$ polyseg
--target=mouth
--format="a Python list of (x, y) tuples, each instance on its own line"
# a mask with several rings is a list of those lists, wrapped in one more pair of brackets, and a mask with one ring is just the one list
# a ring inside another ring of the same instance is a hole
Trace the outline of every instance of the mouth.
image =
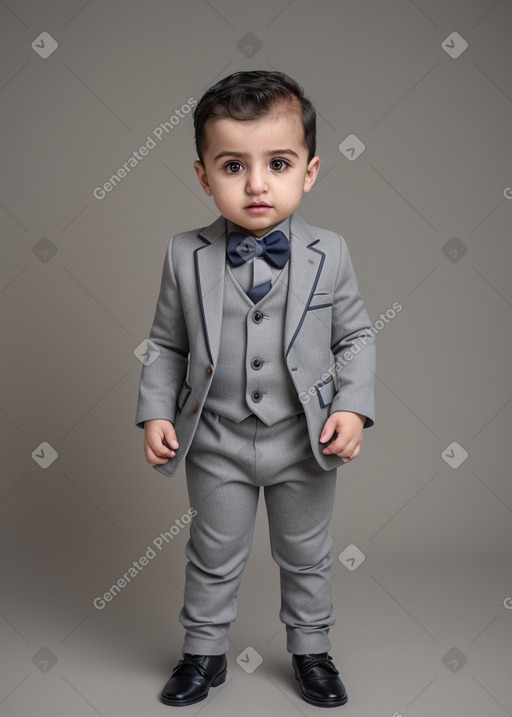
[(253, 202), (246, 207), (249, 212), (255, 214), (264, 213), (273, 207), (263, 202)]

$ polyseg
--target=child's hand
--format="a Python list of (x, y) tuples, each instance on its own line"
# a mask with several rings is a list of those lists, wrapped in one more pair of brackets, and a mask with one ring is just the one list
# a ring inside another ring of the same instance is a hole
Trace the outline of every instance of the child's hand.
[(327, 455), (333, 454), (343, 459), (344, 463), (352, 460), (358, 456), (360, 452), (360, 448), (363, 438), (363, 428), (366, 417), (357, 413), (346, 411), (337, 411), (330, 415), (325, 423), (319, 440), (322, 443), (328, 442), (336, 431), (337, 437), (326, 447), (321, 452)]
[(164, 419), (154, 419), (145, 421), (144, 426), (145, 433), (144, 440), (144, 449), (146, 461), (151, 464), (163, 464), (176, 455), (175, 452), (179, 446), (173, 424), (169, 421)]

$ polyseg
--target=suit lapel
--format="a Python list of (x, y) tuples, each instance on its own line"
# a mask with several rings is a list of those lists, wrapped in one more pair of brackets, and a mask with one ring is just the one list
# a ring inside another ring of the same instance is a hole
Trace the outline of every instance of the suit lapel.
[(195, 261), (198, 296), (202, 314), (206, 343), (211, 364), (215, 364), (218, 356), (222, 316), (225, 269), (226, 243), (226, 221), (224, 217), (220, 216), (210, 225), (199, 232), (198, 235), (206, 244), (195, 250)]
[(287, 305), (285, 321), (284, 347), (286, 356), (291, 348), (301, 327), (319, 278), (325, 257), (324, 253), (312, 246), (318, 241), (313, 234), (308, 224), (294, 212), (290, 219), (290, 236), (291, 248)]

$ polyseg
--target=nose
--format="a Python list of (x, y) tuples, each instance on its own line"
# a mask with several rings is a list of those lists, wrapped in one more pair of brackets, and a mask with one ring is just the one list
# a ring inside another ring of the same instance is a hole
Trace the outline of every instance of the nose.
[(258, 195), (267, 190), (267, 182), (265, 174), (262, 168), (255, 167), (251, 169), (247, 176), (247, 192), (254, 195)]

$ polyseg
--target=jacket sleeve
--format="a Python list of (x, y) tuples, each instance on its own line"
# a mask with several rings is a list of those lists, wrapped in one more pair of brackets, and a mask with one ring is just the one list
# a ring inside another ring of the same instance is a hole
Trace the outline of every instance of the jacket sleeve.
[(374, 394), (375, 360), (375, 334), (358, 287), (357, 281), (345, 240), (340, 236), (340, 252), (338, 269), (333, 298), (333, 312), (331, 349), (333, 354), (337, 389), (329, 413), (342, 410), (355, 412), (366, 416), (365, 428), (373, 426), (375, 417)]
[(175, 422), (177, 398), (187, 373), (189, 349), (189, 342), (181, 299), (180, 290), (173, 263), (175, 237), (172, 237), (167, 248), (162, 272), (160, 289), (154, 318), (147, 344), (146, 358), (141, 370), (135, 424), (142, 429), (146, 420), (155, 419), (166, 419)]

